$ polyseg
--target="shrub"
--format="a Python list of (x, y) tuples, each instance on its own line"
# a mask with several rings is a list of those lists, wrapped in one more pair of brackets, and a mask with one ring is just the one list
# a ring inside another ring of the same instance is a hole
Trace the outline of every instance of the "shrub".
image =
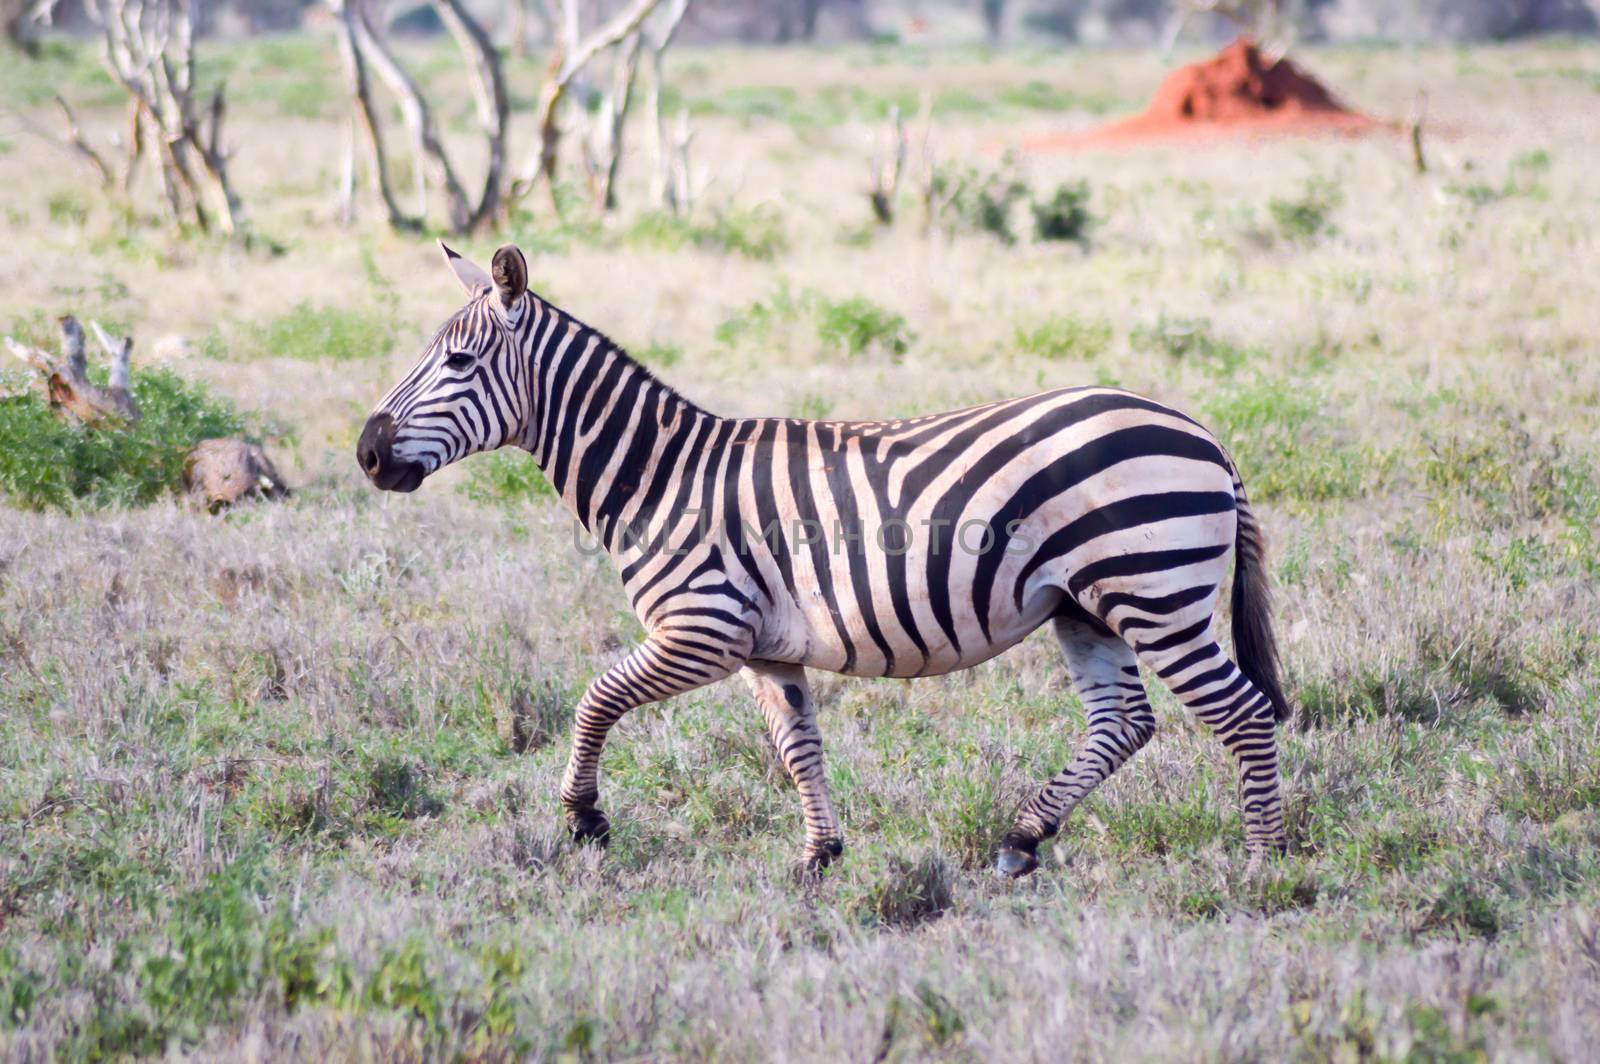
[(1093, 221), (1088, 208), (1090, 193), (1087, 179), (1059, 184), (1049, 200), (1035, 200), (1031, 206), (1036, 238), (1043, 241), (1072, 241), (1083, 245), (1087, 244), (1088, 233)]
[(231, 405), (168, 370), (160, 368), (134, 371), (129, 387), (143, 417), (132, 425), (89, 428), (59, 420), (41, 397), (30, 393), (0, 402), (0, 490), (12, 503), (29, 509), (68, 508), (80, 502), (95, 506), (147, 504), (166, 493), (182, 491), (184, 456), (201, 439), (241, 435), (245, 425)]
[(761, 343), (769, 341), (777, 327), (798, 321), (805, 312), (813, 295), (808, 292), (796, 294), (786, 282), (781, 282), (769, 298), (755, 300), (742, 310), (731, 315), (718, 325), (714, 334), (719, 343), (732, 347), (747, 341)]
[(51, 221), (57, 225), (82, 227), (86, 222), (90, 212), (88, 202), (77, 192), (70, 189), (64, 189), (52, 192), (46, 204)]
[(1033, 327), (1016, 327), (1013, 344), (1022, 352), (1046, 359), (1062, 359), (1067, 358), (1092, 359), (1103, 353), (1110, 344), (1112, 337), (1111, 326), (1103, 321), (1085, 319), (1075, 314), (1052, 314)]
[(937, 919), (954, 905), (953, 883), (954, 873), (944, 858), (935, 853), (924, 853), (914, 858), (892, 856), (882, 875), (868, 883), (863, 893), (847, 902), (847, 908), (864, 921), (901, 929), (913, 928)]
[(1293, 242), (1310, 242), (1320, 235), (1331, 235), (1334, 231), (1329, 217), (1342, 202), (1342, 194), (1333, 182), (1319, 178), (1312, 178), (1305, 185), (1300, 196), (1291, 199), (1273, 198), (1269, 201), (1268, 208), (1281, 236)]
[(1017, 239), (1010, 220), (1016, 206), (1028, 197), (1028, 185), (1013, 173), (1009, 157), (997, 171), (981, 172), (970, 166), (947, 166), (938, 168), (932, 177), (930, 190), (935, 203), (940, 205), (937, 220), (950, 232), (965, 230), (989, 233), (1009, 245)]
[(379, 815), (405, 820), (437, 816), (444, 811), (443, 803), (428, 790), (422, 770), (409, 762), (386, 757), (374, 764), (369, 774), (368, 787), (368, 807)]
[(863, 297), (855, 296), (839, 300), (820, 298), (816, 300), (816, 323), (818, 339), (825, 348), (840, 350), (851, 356), (860, 356), (875, 346), (897, 358), (904, 355), (914, 338), (903, 316)]
[(467, 464), (468, 478), (459, 490), (474, 502), (508, 507), (524, 504), (538, 499), (555, 497), (554, 489), (531, 456), (517, 448), (506, 448), (475, 457)]
[(717, 327), (715, 335), (719, 342), (731, 347), (747, 343), (764, 344), (772, 342), (781, 329), (809, 319), (814, 323), (817, 340), (825, 350), (855, 357), (877, 348), (898, 359), (906, 352), (915, 337), (901, 314), (861, 296), (830, 298), (808, 288), (797, 293), (784, 282), (768, 298), (754, 301), (745, 308), (732, 314)]

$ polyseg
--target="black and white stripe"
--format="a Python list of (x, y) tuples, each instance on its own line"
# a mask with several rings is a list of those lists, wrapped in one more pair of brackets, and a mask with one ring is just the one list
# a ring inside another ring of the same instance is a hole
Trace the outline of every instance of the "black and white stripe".
[[(1053, 626), (1089, 716), (1089, 735), (1077, 757), (1023, 806), (1001, 845), (1001, 870), (1020, 875), (1036, 866), (1035, 849), (1088, 793), (1149, 740), (1155, 724), (1138, 671), (1142, 663), (1219, 735), (1236, 760), (1248, 842), (1253, 851), (1285, 846), (1274, 725), (1285, 715), (1268, 615), (1260, 531), (1229, 455), (1198, 423), (1160, 403), (1110, 387), (1066, 389), (927, 417), (876, 422), (717, 417), (676, 394), (599, 333), (528, 292), (521, 252), (503, 247), (490, 276), (446, 252), (473, 298), (433, 339), (418, 364), (374, 412), (364, 442), (382, 421), (388, 451), (361, 460), (380, 487), (408, 462), (420, 477), (475, 451), (516, 443), (531, 452), (568, 508), (610, 554), (648, 638), (592, 684), (581, 701), (561, 797), (576, 835), (602, 839), (609, 828), (598, 808), (597, 766), (608, 730), (628, 710), (741, 673), (803, 798), (808, 859), (819, 867), (842, 850), (842, 833), (828, 793), (807, 667), (860, 676), (912, 677), (970, 667), (1005, 650), (1047, 621)], [(1212, 616), (1231, 565), (1236, 666), (1217, 643)]]

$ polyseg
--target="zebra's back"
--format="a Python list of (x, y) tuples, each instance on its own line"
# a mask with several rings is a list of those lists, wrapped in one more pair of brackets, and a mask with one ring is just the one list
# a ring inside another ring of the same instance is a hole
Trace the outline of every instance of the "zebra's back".
[(741, 526), (728, 544), (755, 597), (764, 600), (753, 656), (864, 676), (923, 676), (968, 667), (1001, 652), (1073, 601), (1091, 609), (1106, 592), (1143, 593), (1226, 570), (1235, 529), (1232, 467), (1219, 444), (1197, 423), (1160, 403), (1117, 389), (1079, 387), (903, 421), (845, 422), (756, 419), (742, 424), (721, 482), (736, 500)]

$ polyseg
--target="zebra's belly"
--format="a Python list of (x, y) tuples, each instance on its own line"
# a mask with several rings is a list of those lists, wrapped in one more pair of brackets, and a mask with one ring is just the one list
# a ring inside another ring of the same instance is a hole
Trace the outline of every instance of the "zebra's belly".
[(972, 630), (958, 630), (953, 639), (937, 626), (919, 627), (915, 638), (891, 618), (869, 617), (847, 606), (804, 609), (792, 603), (767, 618), (752, 657), (804, 666), (851, 676), (904, 678), (938, 675), (976, 666), (1014, 646), (1048, 619), (1059, 605), (1061, 593), (1044, 588), (1016, 610), (1002, 609), (993, 617), (987, 638)]

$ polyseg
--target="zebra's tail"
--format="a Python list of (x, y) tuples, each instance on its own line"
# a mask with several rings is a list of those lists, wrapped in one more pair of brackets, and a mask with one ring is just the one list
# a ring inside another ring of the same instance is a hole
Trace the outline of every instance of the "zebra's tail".
[(1232, 592), (1231, 623), (1235, 657), (1240, 670), (1271, 702), (1277, 722), (1289, 720), (1291, 710), (1280, 683), (1277, 645), (1271, 622), (1271, 596), (1265, 565), (1265, 546), (1261, 529), (1252, 511), (1239, 475), (1235, 469), (1233, 479), (1237, 515), (1236, 552)]

